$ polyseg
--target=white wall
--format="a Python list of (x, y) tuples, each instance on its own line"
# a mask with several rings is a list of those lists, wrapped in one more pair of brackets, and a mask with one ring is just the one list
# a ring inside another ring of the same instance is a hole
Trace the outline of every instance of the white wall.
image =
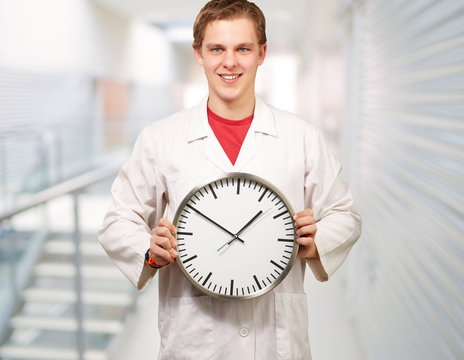
[(168, 84), (170, 79), (169, 60), (171, 56), (169, 44), (162, 31), (152, 27), (111, 12), (88, 0), (0, 0), (0, 66), (34, 70), (65, 72), (75, 72), (93, 76), (117, 78), (124, 80), (133, 80), (156, 84)]

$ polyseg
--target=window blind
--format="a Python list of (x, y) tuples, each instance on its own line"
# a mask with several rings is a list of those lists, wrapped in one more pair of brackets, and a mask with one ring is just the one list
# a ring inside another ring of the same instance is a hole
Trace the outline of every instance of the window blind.
[(350, 177), (363, 219), (363, 237), (357, 249), (351, 287), (354, 294), (353, 313), (366, 359), (464, 359), (464, 54), (464, 2), (449, 0), (417, 0), (367, 1), (353, 2), (343, 21), (349, 32), (346, 47), (349, 88), (345, 142), (346, 163), (350, 166)]

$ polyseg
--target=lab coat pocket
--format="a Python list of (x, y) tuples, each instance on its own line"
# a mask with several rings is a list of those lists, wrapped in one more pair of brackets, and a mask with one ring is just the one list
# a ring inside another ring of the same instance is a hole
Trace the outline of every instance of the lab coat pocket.
[(308, 333), (307, 302), (306, 294), (284, 293), (275, 293), (275, 300), (276, 322), (276, 341), (277, 351), (280, 357), (285, 360), (307, 360), (311, 358), (310, 351)]
[(161, 359), (177, 360), (208, 359), (214, 352), (213, 344), (212, 303), (212, 299), (207, 296), (199, 296), (197, 297), (192, 297), (172, 298), (170, 305), (170, 317), (168, 326), (164, 327), (165, 333), (161, 334), (162, 339), (165, 338), (163, 355)]

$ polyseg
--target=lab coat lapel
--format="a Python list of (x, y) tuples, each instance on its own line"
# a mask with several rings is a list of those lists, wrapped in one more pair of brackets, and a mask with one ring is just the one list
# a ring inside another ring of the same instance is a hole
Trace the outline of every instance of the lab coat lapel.
[(277, 136), (275, 125), (272, 113), (266, 104), (258, 97), (256, 97), (254, 119), (246, 136), (235, 165), (232, 165), (208, 123), (207, 114), (207, 98), (203, 100), (195, 110), (192, 123), (189, 130), (188, 141), (202, 140), (206, 142), (205, 153), (206, 158), (223, 172), (241, 171), (245, 166), (259, 151), (263, 133), (268, 135)]
[(207, 104), (208, 96), (193, 110), (187, 139), (189, 143), (196, 141), (204, 141), (205, 143), (204, 149), (206, 159), (222, 171), (225, 172), (229, 172), (233, 171), (233, 166), (221, 146), (208, 123), (207, 112)]
[(254, 116), (253, 121), (243, 143), (238, 157), (234, 167), (234, 171), (241, 171), (252, 159), (259, 151), (261, 147), (261, 143), (263, 138), (263, 134), (277, 136), (277, 134), (274, 119), (272, 113), (269, 108), (260, 97), (256, 96)]
[(224, 172), (230, 172), (234, 171), (234, 168), (219, 142), (210, 127), (209, 134), (207, 140), (206, 155), (207, 159)]

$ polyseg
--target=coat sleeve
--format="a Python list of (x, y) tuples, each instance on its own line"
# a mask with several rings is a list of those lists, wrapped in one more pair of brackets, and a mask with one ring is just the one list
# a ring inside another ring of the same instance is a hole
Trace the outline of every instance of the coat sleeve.
[(164, 194), (165, 190), (158, 176), (155, 165), (154, 152), (150, 147), (149, 134), (144, 130), (139, 136), (134, 146), (132, 153), (127, 161), (122, 167), (111, 188), (112, 196), (112, 202), (106, 214), (102, 225), (99, 231), (99, 239), (103, 247), (111, 259), (127, 278), (140, 290), (144, 288), (157, 271), (145, 264), (144, 255), (150, 244), (151, 229), (155, 227), (165, 208)]
[(361, 219), (355, 207), (350, 189), (340, 176), (341, 167), (328, 148), (320, 131), (316, 129), (314, 135), (308, 143), (309, 149), (306, 158), (305, 183), (305, 206), (313, 209), (317, 230), (315, 242), (321, 259), (306, 260), (317, 280), (322, 281), (328, 280), (344, 261), (350, 250), (361, 234)]

